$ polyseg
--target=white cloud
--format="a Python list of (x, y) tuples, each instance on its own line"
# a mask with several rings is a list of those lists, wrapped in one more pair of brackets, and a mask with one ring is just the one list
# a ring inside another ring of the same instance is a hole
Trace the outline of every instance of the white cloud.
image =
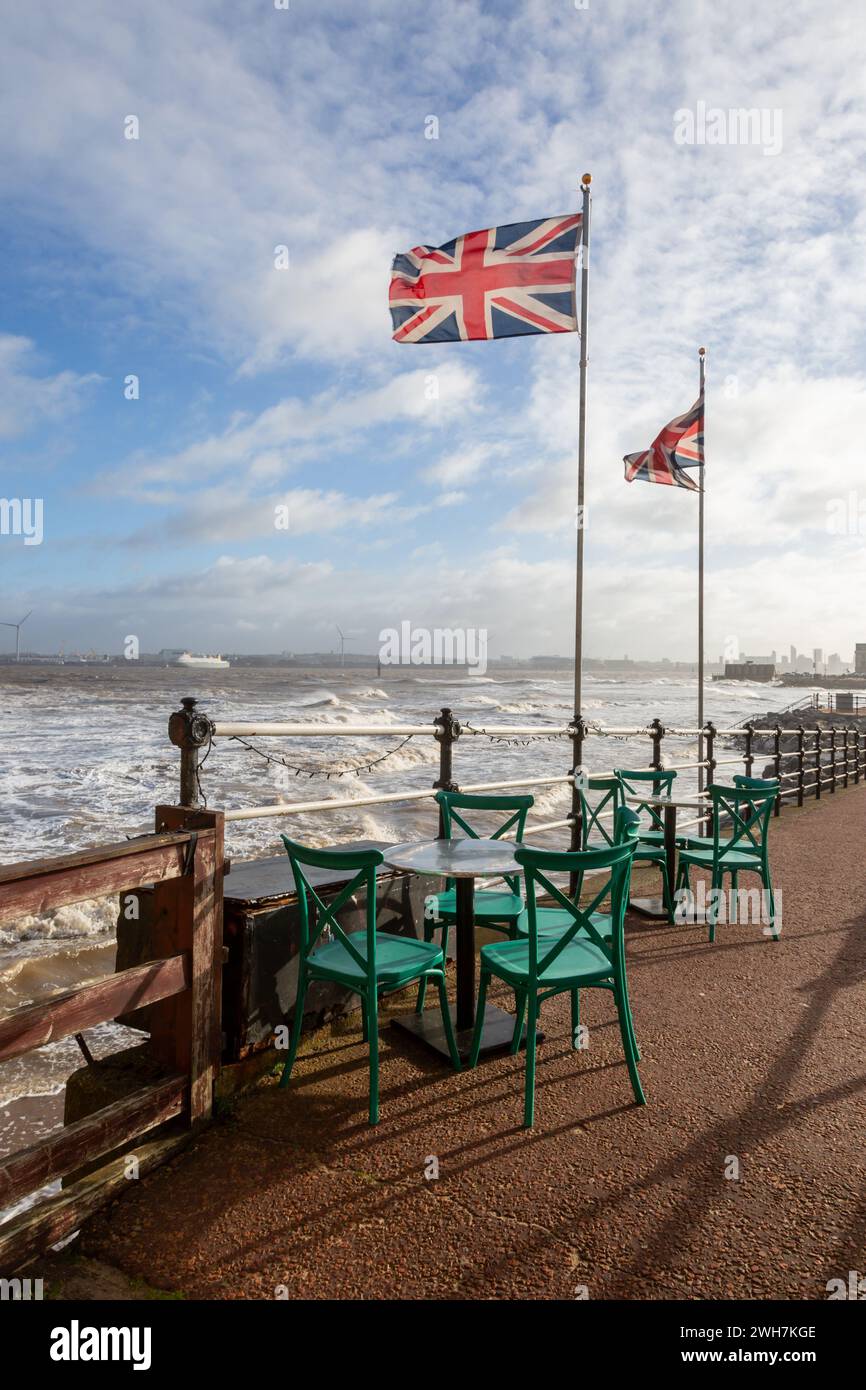
[(37, 374), (39, 366), (33, 342), (24, 337), (0, 332), (0, 438), (8, 438), (22, 434), (43, 421), (61, 419), (78, 409), (88, 388), (100, 380), (97, 374), (81, 375), (69, 370), (49, 375)]

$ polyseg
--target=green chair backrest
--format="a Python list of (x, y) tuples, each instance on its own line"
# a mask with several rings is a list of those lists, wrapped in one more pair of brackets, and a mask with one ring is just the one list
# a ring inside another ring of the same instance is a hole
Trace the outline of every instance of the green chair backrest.
[[(672, 783), (677, 776), (676, 770), (642, 769), (636, 770), (614, 769), (614, 774), (620, 781), (625, 795), (640, 797), (643, 792), (653, 797), (672, 795)], [(646, 829), (652, 831), (664, 830), (664, 809), (641, 802), (635, 808), (639, 815), (646, 813), (650, 819)]]
[[(511, 812), (493, 833), (484, 833), (483, 838), (499, 839), (512, 828), (516, 826), (516, 841), (522, 841), (528, 810), (535, 804), (533, 795), (503, 796), (440, 791), (435, 798), (442, 811), (443, 838), (450, 840), (455, 822), (470, 838), (482, 838), (478, 831), (460, 814), (460, 810)], [(502, 875), (512, 893), (519, 893), (519, 876)], [(446, 884), (449, 889), (453, 886), (453, 880), (448, 879)]]
[[(612, 971), (622, 967), (624, 960), (623, 928), (629, 890), (632, 861), (637, 843), (637, 833), (634, 827), (621, 844), (581, 851), (565, 852), (539, 850), (522, 847), (515, 851), (515, 857), (523, 867), (526, 883), (530, 984), (542, 982), (544, 974), (579, 932), (593, 941), (611, 964)], [(573, 918), (572, 924), (551, 943), (544, 939), (539, 944), (535, 886), (536, 884)], [(596, 873), (592, 888), (599, 888), (588, 905), (583, 907), (551, 881), (550, 874), (564, 872), (575, 876), (579, 883), (590, 870), (609, 872)], [(609, 942), (601, 935), (591, 916), (608, 896), (610, 900), (611, 937)]]
[[(736, 853), (749, 853), (765, 860), (769, 822), (776, 797), (775, 790), (714, 784), (708, 789), (712, 801), (713, 819), (713, 844), (714, 866), (721, 866)], [(720, 832), (723, 818), (729, 823), (725, 828), (732, 833), (723, 837)]]
[[(328, 927), (365, 974), (376, 974), (376, 867), (384, 862), (384, 856), (378, 849), (362, 850), (316, 849), (299, 844), (282, 835), (298, 894), (300, 925), (300, 954), (305, 960), (320, 942), (323, 933)], [(366, 887), (366, 913), (367, 955), (365, 959), (337, 921), (337, 914), (360, 886)], [(354, 872), (354, 876), (341, 889), (331, 902), (326, 904), (309, 881), (303, 870), (312, 867), (338, 871)]]
[[(581, 851), (588, 850), (591, 835), (595, 832), (604, 845), (611, 846), (616, 842), (615, 828), (617, 812), (624, 806), (622, 785), (616, 776), (590, 776), (576, 783), (578, 789), (581, 807)], [(586, 791), (601, 792), (601, 796), (595, 804), (590, 806)], [(610, 826), (605, 822), (612, 821)]]
[(756, 778), (737, 773), (732, 780), (734, 785), (746, 789), (769, 790), (777, 791), (779, 787), (779, 778), (773, 778), (769, 779), (761, 778)]

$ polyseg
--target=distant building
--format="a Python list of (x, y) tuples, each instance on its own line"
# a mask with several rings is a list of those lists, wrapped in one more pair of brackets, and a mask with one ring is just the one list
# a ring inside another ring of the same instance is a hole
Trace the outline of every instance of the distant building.
[(760, 663), (749, 660), (734, 663), (730, 662), (725, 663), (724, 672), (724, 680), (742, 680), (762, 682), (768, 682), (773, 680), (775, 676), (775, 666), (771, 663)]
[(823, 649), (819, 648), (815, 648), (812, 655), (813, 659), (813, 667), (816, 672), (819, 672), (823, 662)]

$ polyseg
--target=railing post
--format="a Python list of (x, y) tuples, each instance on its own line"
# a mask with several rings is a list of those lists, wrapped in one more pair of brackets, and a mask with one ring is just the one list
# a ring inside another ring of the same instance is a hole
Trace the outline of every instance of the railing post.
[(651, 767), (659, 771), (663, 770), (662, 751), (662, 741), (665, 735), (665, 729), (661, 722), (658, 718), (654, 718), (649, 725), (652, 739), (652, 758)]
[(836, 726), (832, 724), (831, 729), (831, 792), (835, 794), (837, 782), (837, 733)]
[[(711, 721), (706, 724), (706, 790), (709, 791), (713, 784), (716, 761), (714, 755), (714, 744), (717, 731), (713, 722)], [(712, 810), (707, 813), (706, 828), (708, 834), (712, 834), (713, 823)]]
[(857, 727), (854, 731), (854, 753), (855, 775), (855, 784), (858, 784), (860, 779), (861, 758), (860, 739), (860, 731)]
[[(583, 742), (587, 732), (586, 722), (581, 714), (571, 719), (568, 726), (572, 743), (572, 758), (571, 811), (568, 818), (570, 822), (570, 836), (569, 847), (572, 852), (582, 849), (583, 828), (582, 805), (577, 779), (582, 762)], [(573, 898), (578, 890), (578, 876), (574, 873), (569, 873), (569, 893)]]
[(750, 721), (745, 724), (746, 742), (744, 757), (744, 769), (745, 775), (751, 777), (754, 759), (752, 750), (753, 746), (754, 726)]
[(800, 725), (797, 730), (798, 740), (798, 772), (797, 795), (797, 803), (798, 807), (804, 806), (804, 785), (805, 735), (804, 726)]
[(150, 1007), (151, 1054), (170, 1070), (187, 1073), (190, 1079), (189, 1106), (190, 1125), (211, 1117), (214, 1085), (221, 1057), (222, 950), (223, 944), (224, 817), (222, 812), (162, 806), (156, 807), (156, 832), (168, 830), (213, 831), (199, 837), (191, 846), (189, 867), (184, 876), (155, 885), (150, 947), (155, 957), (187, 953), (191, 963), (189, 990)]
[[(439, 729), (435, 736), (439, 744), (439, 776), (433, 785), (437, 790), (450, 791), (458, 791), (458, 786), (453, 780), (453, 747), (461, 731), (460, 724), (454, 717), (449, 707), (443, 707), (433, 722)], [(444, 816), (440, 806), (438, 835), (441, 839), (444, 835)]]
[(778, 723), (775, 727), (774, 740), (774, 753), (775, 775), (779, 783), (779, 788), (775, 802), (773, 812), (774, 816), (779, 816), (782, 802), (781, 799), (782, 792), (781, 781), (781, 744), (782, 728)]
[(168, 731), (170, 741), (181, 750), (180, 767), (180, 805), (194, 809), (201, 805), (201, 796), (198, 777), (199, 749), (209, 743), (212, 736), (213, 723), (205, 713), (196, 711), (197, 699), (187, 696), (181, 700), (182, 709), (173, 713), (169, 718)]
[(582, 749), (587, 730), (585, 721), (581, 715), (570, 721), (568, 726), (572, 743), (572, 763), (571, 772), (572, 778), (570, 823), (570, 851), (580, 851), (582, 844), (582, 807), (579, 788), (576, 781), (582, 761)]
[(849, 784), (850, 750), (850, 727), (846, 724), (844, 732), (844, 766), (843, 785), (846, 789)]
[(822, 745), (822, 731), (820, 726), (816, 729), (815, 740), (816, 770), (816, 799), (820, 799), (822, 794), (822, 776), (821, 767)]

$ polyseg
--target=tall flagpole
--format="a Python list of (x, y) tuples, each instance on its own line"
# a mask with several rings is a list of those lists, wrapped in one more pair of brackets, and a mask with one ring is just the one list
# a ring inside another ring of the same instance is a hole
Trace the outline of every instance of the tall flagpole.
[[(700, 487), (699, 500), (698, 585), (698, 727), (702, 730), (704, 726), (704, 506), (705, 484), (705, 438), (701, 453), (702, 460), (699, 472)], [(699, 347), (700, 390), (699, 394), (702, 404), (702, 435), (705, 427), (705, 403), (704, 399), (705, 379), (705, 362), (706, 348)], [(704, 790), (704, 743), (703, 736), (699, 734), (699, 761), (698, 776), (699, 792)]]
[[(590, 236), (591, 174), (585, 173), (581, 179), (583, 200), (581, 232), (581, 302), (579, 328), (580, 333), (578, 471), (576, 524), (577, 536), (575, 607), (574, 693), (574, 719), (579, 722), (582, 711), (582, 630), (584, 539), (586, 522), (585, 505), (585, 468), (586, 412), (588, 284)], [(580, 761), (582, 749), (582, 734), (579, 723), (574, 743), (575, 765)]]

